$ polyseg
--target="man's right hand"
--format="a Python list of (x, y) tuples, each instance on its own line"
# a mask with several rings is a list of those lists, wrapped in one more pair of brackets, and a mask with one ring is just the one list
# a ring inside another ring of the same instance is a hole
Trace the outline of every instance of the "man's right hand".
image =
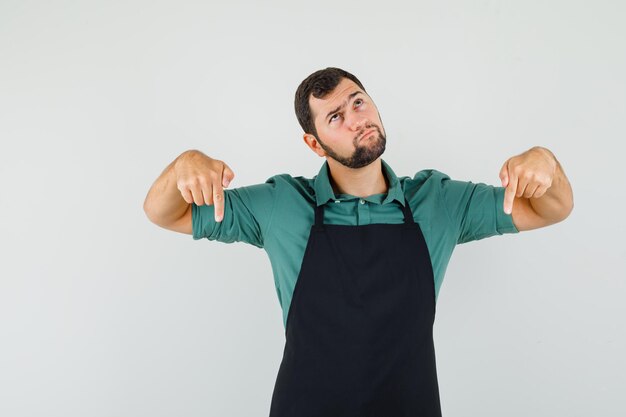
[(215, 220), (218, 222), (222, 221), (224, 213), (224, 195), (223, 188), (227, 187), (233, 179), (235, 175), (228, 165), (222, 161), (211, 158), (201, 152), (196, 150), (184, 152), (175, 162), (174, 169), (177, 187), (185, 201), (190, 204), (194, 203), (199, 206), (206, 204), (209, 205), (214, 205)]

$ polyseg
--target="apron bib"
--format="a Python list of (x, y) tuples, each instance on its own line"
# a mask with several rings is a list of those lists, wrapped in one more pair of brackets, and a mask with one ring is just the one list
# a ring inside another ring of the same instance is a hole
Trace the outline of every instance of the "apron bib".
[(323, 223), (323, 204), (315, 208), (315, 223), (312, 227), (286, 320), (286, 343), (271, 402), (270, 417), (441, 417), (432, 329), (435, 316), (434, 278), (429, 253), (419, 225), (415, 223), (409, 205), (405, 200), (403, 224), (331, 225)]

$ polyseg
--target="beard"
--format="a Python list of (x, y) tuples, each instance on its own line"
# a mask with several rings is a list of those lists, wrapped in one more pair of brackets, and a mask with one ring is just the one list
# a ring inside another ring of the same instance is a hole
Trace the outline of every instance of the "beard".
[[(374, 161), (383, 154), (386, 146), (386, 137), (378, 126), (372, 125), (368, 125), (359, 132), (355, 137), (353, 141), (355, 149), (351, 156), (345, 157), (339, 155), (332, 149), (323, 143), (317, 138), (320, 145), (329, 156), (341, 164), (349, 168), (360, 168), (368, 165)], [(374, 137), (367, 139), (365, 144), (360, 144), (359, 142), (364, 132), (372, 128), (375, 128)]]

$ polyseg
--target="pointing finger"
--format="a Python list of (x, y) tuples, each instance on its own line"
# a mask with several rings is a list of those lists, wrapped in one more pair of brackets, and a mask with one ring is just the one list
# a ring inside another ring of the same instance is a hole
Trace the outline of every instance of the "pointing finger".
[(217, 181), (213, 183), (213, 191), (214, 213), (216, 222), (221, 222), (223, 218), (224, 210), (224, 201), (222, 184)]
[(514, 200), (517, 188), (517, 184), (518, 180), (516, 175), (510, 176), (508, 185), (505, 191), (504, 200), (504, 212), (507, 214), (511, 214)]

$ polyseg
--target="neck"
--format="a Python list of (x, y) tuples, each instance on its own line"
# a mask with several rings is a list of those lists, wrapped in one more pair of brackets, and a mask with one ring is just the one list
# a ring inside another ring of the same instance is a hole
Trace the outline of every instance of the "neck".
[(372, 163), (364, 167), (355, 169), (346, 167), (331, 158), (327, 158), (329, 169), (331, 185), (335, 194), (348, 194), (363, 198), (371, 195), (385, 193), (388, 191), (389, 185), (386, 177), (383, 172), (380, 156)]

